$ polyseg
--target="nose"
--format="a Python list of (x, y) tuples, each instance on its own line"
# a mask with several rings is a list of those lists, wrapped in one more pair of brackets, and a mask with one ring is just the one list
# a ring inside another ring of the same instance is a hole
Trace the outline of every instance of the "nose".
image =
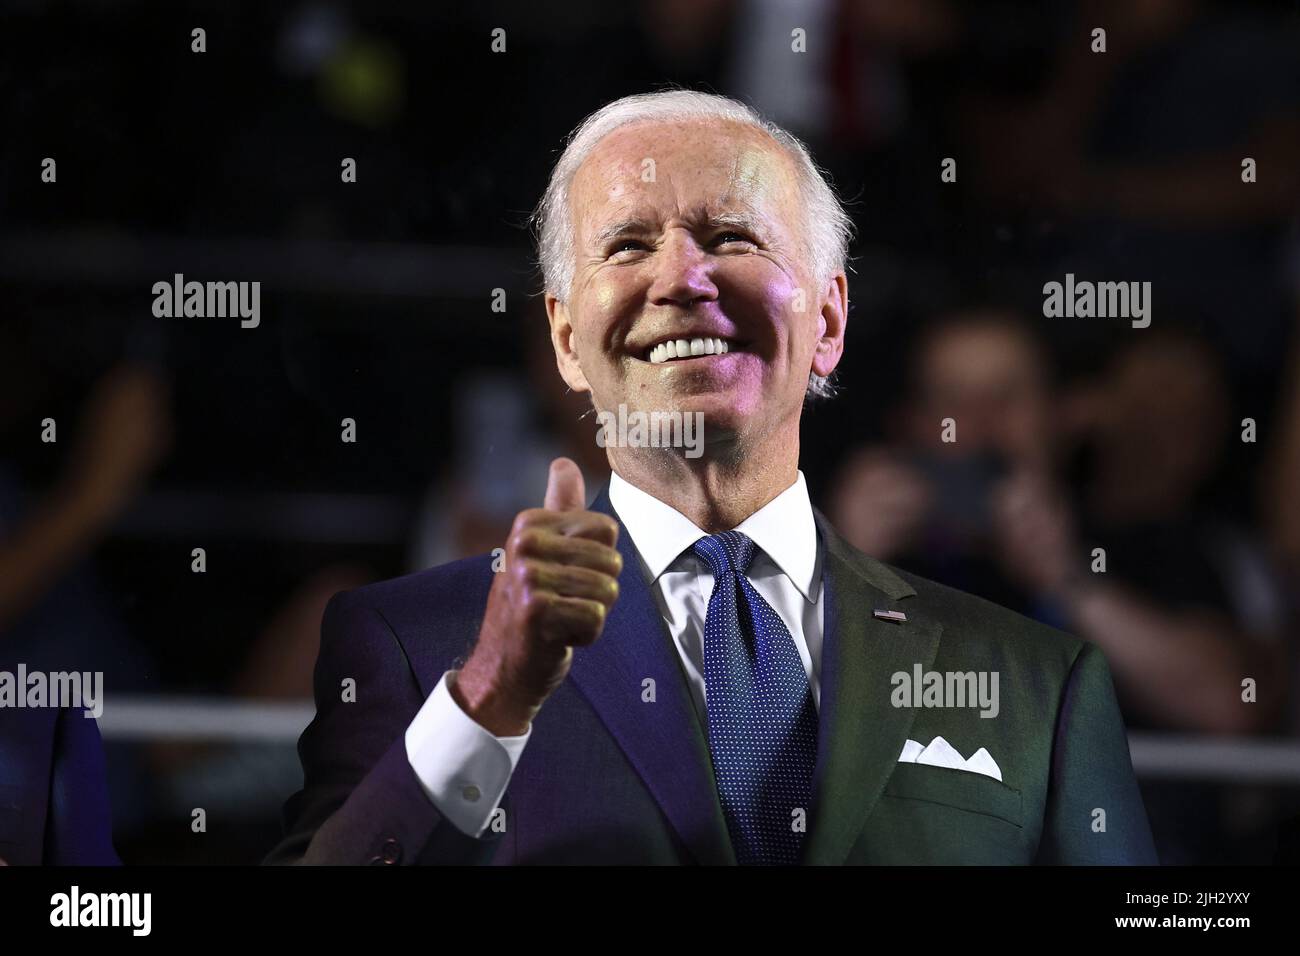
[(672, 305), (687, 309), (699, 301), (711, 301), (717, 298), (718, 290), (711, 277), (712, 259), (686, 228), (669, 229), (657, 253), (653, 279), (649, 292), (650, 301), (656, 305)]

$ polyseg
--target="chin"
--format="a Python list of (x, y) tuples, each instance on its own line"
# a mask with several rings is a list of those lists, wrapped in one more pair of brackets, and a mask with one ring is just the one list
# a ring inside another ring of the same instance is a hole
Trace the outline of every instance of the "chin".
[(725, 392), (678, 396), (666, 402), (664, 407), (673, 411), (703, 415), (704, 435), (719, 437), (743, 433), (751, 424), (757, 404), (749, 395), (737, 395)]

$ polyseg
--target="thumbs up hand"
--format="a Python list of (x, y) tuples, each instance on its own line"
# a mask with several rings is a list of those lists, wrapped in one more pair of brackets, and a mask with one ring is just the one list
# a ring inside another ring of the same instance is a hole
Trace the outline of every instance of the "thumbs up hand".
[(586, 510), (583, 478), (576, 464), (565, 457), (552, 461), (543, 508), (525, 510), (517, 516), (505, 547), (504, 569), (495, 575), (477, 642), (467, 662), (450, 682), (451, 695), (470, 717), (497, 736), (522, 736), (546, 699), (562, 683), (570, 668), (574, 646), (587, 646), (599, 638), (609, 609), (617, 598), (622, 559), (616, 547), (619, 526), (612, 517)]

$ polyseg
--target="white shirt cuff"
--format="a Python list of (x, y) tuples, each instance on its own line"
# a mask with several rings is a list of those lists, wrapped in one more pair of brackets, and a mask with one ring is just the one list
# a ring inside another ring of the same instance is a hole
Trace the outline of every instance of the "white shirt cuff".
[(409, 761), (426, 794), (439, 812), (462, 832), (477, 838), (491, 821), (531, 733), (531, 724), (523, 736), (497, 737), (466, 714), (450, 693), (448, 682), (459, 672), (453, 670), (445, 673), (405, 732), (405, 747)]

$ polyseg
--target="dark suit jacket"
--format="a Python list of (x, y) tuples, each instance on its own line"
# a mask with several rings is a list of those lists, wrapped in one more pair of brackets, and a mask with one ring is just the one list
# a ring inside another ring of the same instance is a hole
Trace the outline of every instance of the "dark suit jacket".
[[(445, 670), (460, 665), (475, 640), (493, 574), (489, 557), (469, 559), (336, 595), (326, 609), (315, 679), (317, 714), (299, 742), (305, 787), (285, 807), (286, 839), (267, 857), (269, 863), (558, 863), (733, 864), (735, 860), (714, 782), (706, 736), (673, 644), (652, 597), (626, 528), (617, 542), (624, 558), (619, 597), (596, 644), (576, 650), (570, 674), (541, 709), (503, 800), (505, 830), (469, 838), (443, 819), (424, 793), (405, 753), (404, 731)], [(865, 863), (913, 864), (1155, 863), (1154, 852), (1106, 662), (1097, 648), (982, 600), (895, 570), (853, 549), (816, 513), (826, 596), (817, 763), (802, 860), (816, 864)], [(976, 709), (925, 709), (893, 707), (891, 674), (923, 670), (1000, 672), (1000, 714), (982, 719)], [(1000, 766), (1003, 782), (973, 772), (897, 762), (906, 739), (927, 743), (941, 735), (965, 757), (984, 746)], [(907, 623), (891, 623), (872, 616), (875, 608), (905, 611)], [(356, 680), (356, 702), (342, 702), (341, 681)], [(645, 678), (656, 681), (656, 701), (642, 701)], [(591, 509), (614, 515), (604, 491)]]
[(116, 865), (120, 862), (111, 843), (111, 816), (107, 790), (105, 760), (96, 720), (85, 717), (82, 709), (37, 708), (25, 709), (0, 708), (0, 858), (10, 865)]

